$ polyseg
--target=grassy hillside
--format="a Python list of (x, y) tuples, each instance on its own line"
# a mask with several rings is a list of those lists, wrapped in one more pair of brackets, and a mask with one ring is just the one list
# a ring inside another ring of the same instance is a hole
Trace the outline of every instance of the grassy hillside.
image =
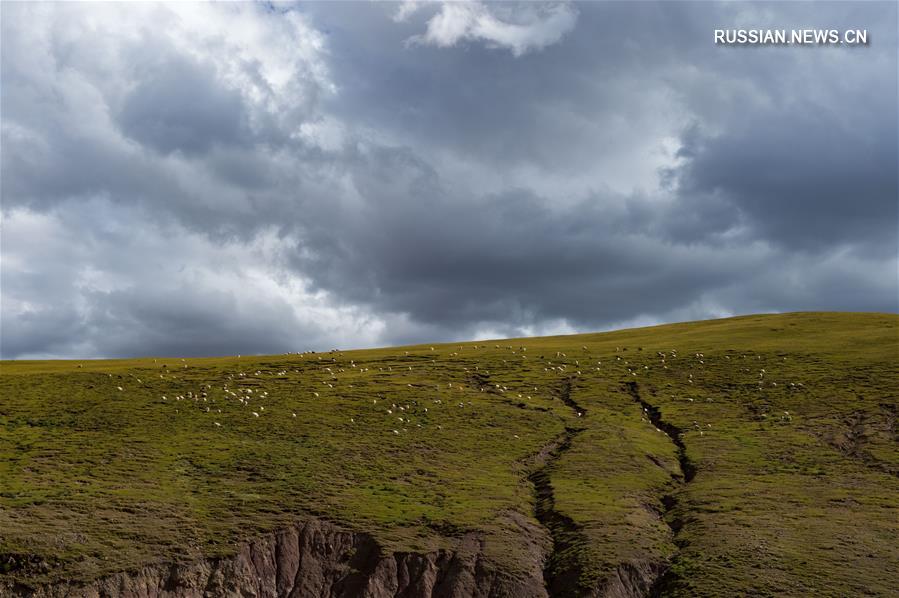
[(312, 354), (208, 359), (2, 362), (0, 376), (0, 578), (34, 584), (63, 579), (87, 579), (154, 561), (227, 554), (238, 540), (312, 514), (370, 534), (392, 549), (419, 551), (441, 546), (465, 531), (480, 531), (488, 557), (510, 572), (524, 569), (528, 549), (513, 515), (519, 513), (550, 529), (554, 547), (546, 566), (547, 583), (556, 595), (579, 595), (598, 585), (624, 563), (661, 563), (653, 593), (676, 596), (751, 595), (889, 595), (899, 584), (899, 457), (896, 415), (899, 380), (899, 317), (893, 315), (812, 313), (745, 317), (595, 334)]

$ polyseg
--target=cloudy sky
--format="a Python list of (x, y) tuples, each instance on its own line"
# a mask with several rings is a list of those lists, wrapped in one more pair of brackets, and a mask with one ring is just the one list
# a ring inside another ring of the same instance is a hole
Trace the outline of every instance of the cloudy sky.
[[(0, 255), (0, 350), (3, 358), (251, 354), (582, 331), (761, 312), (808, 310), (897, 311), (897, 3), (526, 3), (99, 4), (2, 2), (2, 251)], [(868, 46), (715, 46), (714, 28), (867, 28)]]

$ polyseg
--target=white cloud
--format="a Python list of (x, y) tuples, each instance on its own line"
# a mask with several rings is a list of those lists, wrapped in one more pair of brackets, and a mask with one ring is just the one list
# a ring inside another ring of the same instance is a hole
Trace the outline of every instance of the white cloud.
[[(576, 24), (578, 12), (571, 4), (552, 4), (494, 5), (490, 7), (481, 2), (444, 2), (437, 13), (428, 20), (426, 32), (412, 37), (409, 42), (448, 48), (464, 41), (484, 41), (488, 47), (508, 49), (517, 57), (532, 51), (537, 51), (559, 42)], [(421, 2), (414, 1), (402, 3), (394, 18), (399, 21), (407, 19), (421, 7)]]
[[(20, 88), (10, 100), (13, 104), (54, 101), (58, 110), (67, 112), (62, 121), (67, 127), (100, 129), (115, 126), (111, 121), (142, 83), (171, 70), (172, 61), (195, 65), (219, 88), (238, 94), (246, 110), (246, 118), (254, 131), (275, 127), (288, 132), (297, 130), (306, 119), (313, 117), (321, 96), (337, 92), (326, 66), (325, 38), (296, 11), (269, 11), (256, 3), (175, 3), (159, 4), (25, 3), (4, 8), (4, 82), (16, 78)], [(4, 126), (23, 111), (13, 111), (4, 115)], [(24, 29), (10, 24), (26, 22)]]
[(164, 228), (134, 226), (147, 218), (141, 209), (113, 205), (103, 199), (65, 204), (46, 214), (18, 208), (3, 214), (2, 295), (3, 357), (38, 358), (70, 356), (145, 355), (163, 352), (183, 355), (289, 351), (338, 346), (353, 338), (353, 346), (374, 346), (385, 329), (383, 320), (353, 306), (342, 304), (324, 291), (311, 291), (306, 281), (284, 267), (284, 254), (292, 250), (296, 240), (265, 229), (250, 240), (219, 243), (177, 225)]

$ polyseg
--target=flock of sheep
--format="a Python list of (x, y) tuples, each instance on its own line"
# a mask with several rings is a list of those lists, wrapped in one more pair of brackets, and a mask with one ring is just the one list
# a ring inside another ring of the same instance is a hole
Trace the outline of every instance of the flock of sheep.
[[(204, 413), (220, 414), (227, 401), (245, 408), (248, 418), (262, 418), (274, 412), (266, 412), (266, 403), (272, 398), (267, 390), (241, 385), (247, 382), (257, 383), (266, 379), (286, 380), (293, 374), (307, 374), (310, 368), (319, 375), (311, 383), (321, 385), (318, 389), (302, 388), (310, 401), (320, 399), (321, 392), (353, 394), (355, 386), (376, 375), (398, 385), (403, 375), (414, 375), (423, 370), (429, 376), (458, 372), (453, 368), (466, 363), (461, 372), (466, 375), (475, 372), (488, 377), (490, 372), (471, 360), (456, 360), (466, 349), (460, 346), (449, 354), (445, 364), (437, 360), (434, 347), (412, 357), (425, 364), (396, 362), (384, 363), (375, 371), (372, 366), (376, 362), (358, 363), (352, 358), (340, 362), (342, 354), (335, 350), (328, 353), (303, 352), (285, 355), (300, 357), (305, 367), (283, 367), (275, 371), (258, 369), (251, 373), (240, 371), (226, 374), (216, 391), (220, 401), (212, 397), (213, 385), (207, 382), (192, 390), (173, 395), (162, 394), (160, 400), (177, 406), (188, 401)], [(428, 407), (422, 407), (419, 401), (428, 395), (434, 409), (451, 404), (460, 409), (473, 406), (472, 393), (488, 392), (530, 402), (542, 391), (532, 384), (518, 388), (499, 383), (485, 383), (469, 377), (461, 380), (423, 383), (419, 380), (404, 384), (419, 396), (415, 399), (397, 402), (383, 397), (388, 392), (381, 385), (371, 398), (372, 408), (393, 423), (388, 432), (397, 435), (405, 434), (412, 427), (421, 428), (437, 420)], [(494, 365), (510, 371), (510, 362), (530, 373), (535, 371), (534, 364), (542, 365), (542, 371), (575, 381), (602, 375), (603, 361), (591, 356), (588, 348), (583, 346), (579, 357), (569, 359), (565, 352), (557, 351), (551, 356), (533, 356), (528, 362), (527, 347), (518, 347), (494, 345), (493, 349), (503, 351)], [(621, 347), (617, 347), (612, 364), (608, 367), (631, 379), (652, 369), (648, 363), (633, 364), (626, 358)], [(685, 382), (690, 386), (695, 383), (706, 365), (706, 355), (699, 352), (689, 356)], [(686, 361), (673, 349), (656, 353), (657, 367), (665, 371), (674, 360)], [(778, 387), (766, 368), (757, 368), (757, 386), (761, 391), (767, 386)], [(172, 382), (182, 380), (177, 373), (163, 364), (165, 371), (158, 378)], [(693, 421), (693, 429), (702, 435), (711, 428), (711, 424)], [(297, 419), (297, 410), (276, 408), (280, 416)], [(487, 345), (472, 345), (468, 353), (477, 356)], [(805, 386), (800, 382), (787, 382), (789, 390), (801, 390)], [(444, 402), (441, 387), (458, 397)], [(779, 419), (784, 422), (792, 421), (793, 414), (785, 410)], [(212, 425), (218, 428), (224, 427), (220, 418), (213, 418)], [(550, 401), (555, 398), (548, 387), (542, 392)], [(304, 377), (295, 380), (307, 386), (311, 381)], [(645, 408), (641, 420), (651, 423)], [(292, 384), (290, 393), (301, 391), (300, 387)], [(741, 373), (752, 372), (752, 367), (741, 367)], [(684, 402), (694, 403), (694, 397), (683, 397)], [(355, 416), (347, 418), (350, 424), (358, 423)], [(584, 416), (583, 410), (575, 409), (576, 417)], [(731, 361), (731, 355), (724, 355), (721, 359)], [(734, 359), (749, 360), (745, 354)], [(189, 368), (187, 362), (182, 360), (183, 369)], [(704, 402), (712, 402), (714, 397), (706, 397)], [(124, 392), (123, 386), (117, 386), (117, 391)], [(132, 375), (138, 384), (142, 384), (140, 379)], [(405, 351), (407, 361), (411, 352)], [(443, 424), (434, 423), (439, 430)]]

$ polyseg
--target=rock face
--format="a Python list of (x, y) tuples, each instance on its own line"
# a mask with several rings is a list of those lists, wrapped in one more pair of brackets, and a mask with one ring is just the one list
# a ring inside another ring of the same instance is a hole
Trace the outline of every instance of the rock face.
[(438, 598), (488, 597), (547, 598), (539, 560), (523, 579), (497, 570), (483, 555), (483, 544), (475, 534), (462, 537), (453, 549), (422, 553), (401, 553), (385, 554), (375, 540), (367, 534), (345, 531), (330, 523), (311, 520), (241, 544), (237, 553), (230, 557), (200, 560), (187, 564), (147, 566), (136, 571), (119, 573), (85, 584), (60, 583), (31, 588), (20, 585), (0, 587), (0, 595), (31, 596), (38, 598), (74, 597), (95, 598), (119, 596), (133, 598), (241, 597), (338, 598), (427, 597)]
[(590, 598), (639, 598), (660, 595), (659, 588), (655, 587), (666, 566), (661, 562), (639, 561), (619, 565), (611, 575), (601, 583), (597, 591), (589, 593)]

